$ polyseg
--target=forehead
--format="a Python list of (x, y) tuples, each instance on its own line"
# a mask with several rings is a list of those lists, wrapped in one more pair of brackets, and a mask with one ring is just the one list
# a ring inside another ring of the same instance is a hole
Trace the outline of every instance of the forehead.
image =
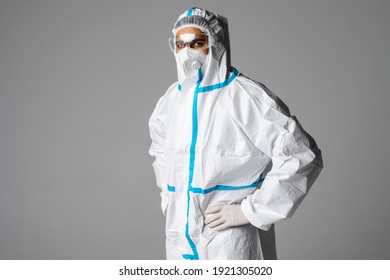
[(177, 37), (181, 35), (182, 34), (190, 34), (201, 35), (205, 34), (198, 28), (194, 27), (185, 27), (176, 32), (175, 36)]

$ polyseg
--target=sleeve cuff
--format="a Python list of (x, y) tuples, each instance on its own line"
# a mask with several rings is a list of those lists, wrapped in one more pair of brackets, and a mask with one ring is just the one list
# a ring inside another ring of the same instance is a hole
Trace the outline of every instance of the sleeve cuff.
[(258, 217), (255, 216), (257, 215), (251, 212), (250, 209), (251, 208), (247, 199), (244, 199), (241, 204), (241, 209), (245, 216), (249, 221), (252, 225), (262, 230), (267, 231), (271, 228), (272, 224), (265, 224), (259, 221)]

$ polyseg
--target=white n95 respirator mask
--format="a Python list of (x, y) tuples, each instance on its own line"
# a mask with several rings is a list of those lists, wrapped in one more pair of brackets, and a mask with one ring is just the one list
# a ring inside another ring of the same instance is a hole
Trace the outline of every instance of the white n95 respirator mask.
[(177, 52), (179, 53), (175, 53), (175, 57), (177, 62), (178, 71), (182, 73), (186, 79), (190, 78), (197, 77), (198, 73), (198, 71), (202, 66), (205, 63), (207, 56), (202, 52), (192, 48), (187, 47)]

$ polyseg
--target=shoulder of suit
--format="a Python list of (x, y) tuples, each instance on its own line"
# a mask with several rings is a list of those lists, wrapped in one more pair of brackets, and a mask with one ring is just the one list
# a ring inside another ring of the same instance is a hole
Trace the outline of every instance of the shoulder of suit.
[(263, 84), (249, 78), (240, 73), (234, 81), (233, 86), (236, 90), (235, 89), (236, 94), (244, 95), (256, 102), (261, 102), (259, 103), (265, 104), (278, 110), (287, 115), (290, 115), (289, 109), (287, 105), (275, 94)]

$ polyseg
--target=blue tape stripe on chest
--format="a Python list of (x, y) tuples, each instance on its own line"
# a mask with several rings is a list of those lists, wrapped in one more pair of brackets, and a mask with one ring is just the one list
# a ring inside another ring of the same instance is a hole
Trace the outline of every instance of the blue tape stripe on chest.
[(213, 90), (222, 88), (228, 85), (236, 78), (238, 74), (238, 70), (234, 69), (233, 73), (232, 74), (229, 78), (229, 79), (221, 83), (208, 86), (198, 88), (198, 93), (211, 91)]
[(197, 113), (198, 95), (198, 89), (202, 79), (203, 78), (201, 69), (199, 69), (198, 74), (198, 80), (197, 85), (195, 89), (193, 101), (192, 114), (192, 136), (190, 149), (189, 170), (189, 178), (187, 192), (187, 208), (186, 215), (187, 221), (186, 219), (185, 235), (188, 242), (191, 248), (193, 253), (192, 255), (186, 254), (183, 255), (183, 258), (187, 259), (191, 259), (198, 260), (199, 258), (198, 252), (195, 244), (191, 238), (189, 234), (189, 224), (190, 198), (191, 195), (190, 190), (192, 187), (193, 173), (194, 169), (195, 157), (195, 149), (197, 140), (198, 132), (198, 117)]
[[(233, 68), (233, 72), (229, 79), (221, 83), (202, 87), (198, 87), (196, 90), (198, 93), (210, 91), (217, 89), (222, 88), (228, 85), (238, 76), (239, 72), (237, 69)], [(178, 83), (178, 90), (181, 91), (182, 89), (182, 85)]]

